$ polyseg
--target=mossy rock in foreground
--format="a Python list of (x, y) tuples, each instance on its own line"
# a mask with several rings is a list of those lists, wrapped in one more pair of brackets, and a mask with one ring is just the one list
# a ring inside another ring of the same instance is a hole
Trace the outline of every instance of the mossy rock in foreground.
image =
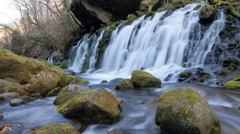
[(121, 106), (119, 102), (116, 97), (106, 90), (101, 88), (97, 88), (99, 89), (89, 90), (91, 91), (81, 93), (77, 92), (67, 92), (57, 96), (57, 97), (54, 101), (54, 103), (57, 107), (57, 111), (67, 117), (74, 117), (83, 119), (87, 124), (110, 124), (118, 122), (120, 118)]
[(30, 134), (80, 134), (71, 124), (67, 123), (55, 123), (47, 125), (43, 127), (41, 127), (41, 128), (29, 133)]
[(240, 74), (239, 74), (234, 77), (224, 85), (224, 89), (229, 90), (239, 90), (240, 92)]
[(207, 102), (202, 95), (201, 95), (196, 91), (188, 87), (179, 87), (164, 92), (159, 98), (159, 102), (160, 102), (157, 108), (155, 119), (155, 123), (159, 126), (160, 126), (162, 133), (168, 133), (189, 134), (219, 134), (221, 133), (221, 129), (220, 122), (216, 114)]
[(147, 72), (143, 71), (134, 70), (132, 73), (131, 81), (134, 83), (134, 87), (144, 88), (151, 87), (155, 87), (160, 88), (161, 86), (161, 80), (158, 78), (157, 78), (151, 74)]
[(65, 82), (66, 76), (65, 72), (61, 69), (57, 67), (49, 65), (37, 60), (16, 55), (10, 51), (5, 49), (0, 49), (0, 79), (10, 78), (16, 81), (20, 84), (22, 85), (26, 85), (28, 93), (39, 93), (42, 95), (46, 95), (47, 93), (48, 92), (56, 87), (63, 87), (66, 85)]

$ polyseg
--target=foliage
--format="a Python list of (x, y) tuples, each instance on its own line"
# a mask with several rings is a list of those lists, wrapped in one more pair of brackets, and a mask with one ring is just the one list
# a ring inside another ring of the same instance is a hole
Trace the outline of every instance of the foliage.
[(229, 90), (239, 90), (240, 92), (240, 74), (239, 74), (234, 77), (224, 85), (224, 89)]

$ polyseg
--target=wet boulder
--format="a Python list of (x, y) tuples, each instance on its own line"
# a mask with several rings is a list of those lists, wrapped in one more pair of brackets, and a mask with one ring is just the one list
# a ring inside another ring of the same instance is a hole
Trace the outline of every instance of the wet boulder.
[(124, 19), (126, 18), (128, 14), (135, 12), (139, 7), (142, 0), (73, 0), (70, 8), (71, 10), (79, 21), (88, 29), (86, 30), (94, 30), (100, 28), (100, 25), (119, 20)]
[(133, 89), (134, 88), (133, 83), (130, 79), (122, 79), (115, 87), (115, 89), (119, 90), (124, 89)]
[(80, 134), (71, 124), (67, 123), (52, 123), (54, 124), (50, 124), (42, 127), (36, 130), (29, 133), (30, 134)]
[(21, 99), (13, 99), (12, 101), (11, 99), (10, 106), (17, 106), (25, 103), (24, 102), (22, 99)]
[(2, 79), (0, 79), (0, 93), (11, 92), (15, 92), (19, 94), (20, 96), (23, 95), (27, 95), (28, 93), (26, 92), (27, 88), (26, 86), (21, 85), (15, 81), (16, 82), (12, 81), (9, 81), (9, 78), (8, 80)]
[(61, 88), (57, 87), (55, 88), (49, 92), (48, 92), (47, 96), (57, 96), (61, 90)]
[(73, 117), (80, 118), (86, 121), (87, 124), (110, 124), (118, 122), (120, 118), (121, 106), (119, 102), (115, 96), (114, 96), (108, 91), (102, 88), (97, 88), (99, 89), (96, 89), (81, 93), (82, 92), (67, 92), (63, 94), (57, 96), (57, 97), (54, 101), (54, 103), (57, 107), (57, 111), (67, 117)]
[(161, 80), (158, 78), (157, 78), (151, 74), (147, 72), (143, 71), (134, 70), (132, 73), (131, 80), (133, 83), (134, 87), (144, 88), (151, 87), (157, 87), (157, 88), (161, 87)]
[(10, 78), (14, 80), (20, 84), (25, 86), (28, 88), (26, 89), (28, 93), (40, 93), (41, 95), (45, 95), (50, 91), (56, 87), (63, 87), (67, 84), (65, 84), (66, 75), (64, 71), (59, 68), (45, 62), (43, 62), (29, 58), (16, 55), (10, 51), (4, 49), (0, 49), (0, 79)]
[(160, 102), (157, 108), (155, 119), (155, 123), (159, 126), (160, 126), (162, 133), (170, 133), (191, 134), (219, 134), (221, 133), (221, 129), (220, 122), (216, 114), (207, 102), (202, 95), (201, 95), (196, 91), (191, 88), (187, 87), (179, 87), (164, 92), (159, 98), (159, 102)]
[(229, 90), (236, 90), (240, 91), (240, 74), (239, 74), (234, 77), (229, 81), (225, 83), (224, 88), (224, 89)]
[(217, 13), (217, 11), (215, 7), (211, 5), (207, 4), (202, 6), (201, 7), (199, 10), (199, 19), (201, 24), (207, 24), (212, 23), (215, 18), (215, 17)]

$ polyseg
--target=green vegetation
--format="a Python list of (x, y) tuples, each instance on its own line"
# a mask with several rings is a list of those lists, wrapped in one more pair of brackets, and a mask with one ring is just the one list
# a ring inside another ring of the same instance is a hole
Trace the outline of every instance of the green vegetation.
[(199, 82), (203, 83), (205, 80), (209, 78), (209, 74), (205, 74), (207, 75), (203, 75), (200, 79)]
[(188, 77), (191, 73), (192, 72), (183, 72), (178, 75), (183, 78), (184, 78)]
[(127, 17), (127, 21), (128, 20), (131, 22), (135, 20), (136, 18), (137, 20), (137, 16), (133, 14), (129, 14)]
[(227, 71), (226, 70), (222, 70), (219, 74), (225, 76), (227, 75)]
[(54, 64), (50, 63), (49, 64), (46, 60), (42, 60), (41, 62), (47, 65), (54, 67), (56, 67)]
[(81, 78), (80, 77), (76, 77), (69, 75), (66, 77), (66, 83), (68, 86), (71, 82), (73, 84), (76, 83), (89, 83), (89, 81)]
[(240, 106), (239, 104), (237, 108), (240, 110)]
[(153, 17), (153, 15), (154, 17), (156, 13), (152, 11), (150, 11), (146, 13), (144, 17), (145, 19), (151, 16)]
[(239, 90), (240, 92), (240, 74), (239, 74), (234, 77), (224, 85), (224, 89), (229, 90)]
[(40, 128), (36, 130), (29, 133), (30, 134), (79, 134), (79, 133), (71, 124), (67, 123), (52, 123), (54, 124), (50, 124)]

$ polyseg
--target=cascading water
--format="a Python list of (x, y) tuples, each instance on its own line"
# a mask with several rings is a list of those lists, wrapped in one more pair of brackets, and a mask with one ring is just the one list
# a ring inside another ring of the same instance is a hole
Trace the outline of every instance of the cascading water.
[[(194, 67), (203, 66), (206, 58), (209, 53), (211, 53), (213, 45), (218, 43), (220, 40), (218, 33), (224, 28), (225, 20), (225, 15), (220, 11), (216, 20), (208, 27), (204, 29), (202, 25), (198, 23), (198, 10), (193, 10), (198, 4), (189, 4), (183, 8), (176, 10), (170, 16), (166, 16), (167, 12), (158, 13), (153, 17), (146, 18), (142, 17), (136, 20), (130, 25), (120, 26), (112, 33), (109, 44), (105, 51), (101, 61), (102, 61), (100, 68), (93, 73), (98, 74), (105, 74), (117, 77), (129, 77), (133, 70), (138, 70), (143, 67), (149, 72), (163, 80), (165, 78), (170, 74), (172, 74), (171, 80), (175, 81), (179, 73), (187, 68)], [(78, 45), (72, 48), (69, 54), (77, 54), (70, 59), (70, 68), (76, 71), (80, 71), (82, 68), (84, 60), (90, 60), (89, 61), (89, 71), (95, 70), (94, 66), (96, 59), (98, 42), (101, 40), (104, 30), (99, 37), (94, 40), (90, 50), (88, 42), (89, 42), (89, 35), (86, 35), (83, 39), (79, 41)], [(89, 50), (92, 53), (87, 54)], [(91, 57), (87, 59), (87, 55)]]

